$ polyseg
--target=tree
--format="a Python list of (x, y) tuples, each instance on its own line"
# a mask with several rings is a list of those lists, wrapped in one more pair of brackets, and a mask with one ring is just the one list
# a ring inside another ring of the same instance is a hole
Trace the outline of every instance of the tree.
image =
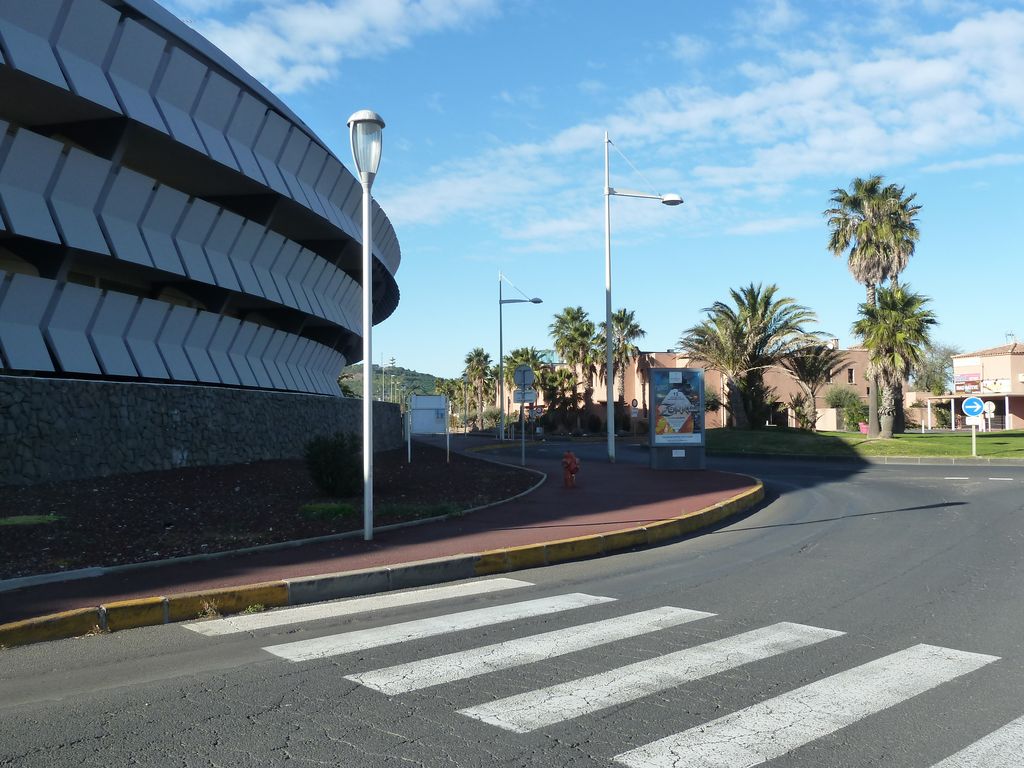
[(484, 407), (484, 390), (491, 364), (491, 359), (489, 354), (485, 352), (483, 348), (477, 347), (470, 351), (465, 358), (465, 373), (477, 392), (477, 429), (483, 429)]
[[(540, 351), (533, 347), (524, 347), (513, 350), (506, 355), (504, 363), (505, 387), (507, 391), (512, 391), (517, 388), (514, 378), (515, 370), (519, 365), (528, 365), (535, 374), (545, 365)], [(519, 410), (521, 415), (524, 406), (520, 405)]]
[[(612, 313), (613, 382), (617, 382), (617, 399), (621, 411), (624, 406), (624, 384), (625, 372), (634, 358), (640, 354), (635, 341), (646, 336), (646, 331), (639, 326), (635, 319), (635, 312), (622, 308)], [(607, 382), (606, 327), (606, 322), (600, 322), (601, 352), (602, 354), (598, 369), (601, 380)]]
[[(855, 279), (866, 287), (866, 304), (874, 306), (877, 287), (888, 279), (898, 285), (898, 277), (912, 256), (919, 233), (915, 220), (921, 206), (914, 204), (915, 195), (906, 196), (904, 188), (894, 184), (884, 185), (884, 177), (877, 175), (865, 179), (853, 178), (848, 191), (841, 188), (831, 190), (833, 207), (824, 211), (830, 231), (829, 250), (836, 256), (847, 255), (849, 268)], [(878, 413), (875, 397), (869, 397), (869, 437), (878, 436)], [(879, 392), (879, 382), (873, 377), (872, 392)], [(895, 393), (882, 393), (883, 398), (887, 397), (895, 401)]]
[(839, 350), (823, 344), (813, 344), (798, 350), (781, 362), (790, 374), (803, 388), (808, 400), (806, 405), (809, 429), (815, 432), (817, 419), (817, 393), (831, 379), (834, 372), (845, 363), (845, 355)]
[(570, 369), (546, 367), (540, 373), (538, 382), (546, 405), (547, 411), (550, 415), (547, 420), (550, 426), (556, 426), (559, 421), (566, 422), (571, 414), (576, 414), (579, 406), (579, 398), (575, 376)]
[(910, 371), (919, 364), (930, 341), (930, 328), (937, 323), (934, 313), (924, 307), (931, 299), (912, 292), (909, 286), (879, 287), (876, 294), (876, 305), (861, 304), (859, 308), (860, 317), (853, 325), (853, 332), (861, 338), (869, 353), (869, 362), (883, 382), (881, 403), (878, 405), (882, 438), (892, 438), (896, 406), (893, 395), (897, 384), (907, 377)]
[(821, 334), (804, 331), (804, 325), (817, 321), (815, 313), (788, 297), (775, 298), (779, 288), (773, 284), (766, 287), (752, 284), (738, 290), (729, 289), (734, 307), (718, 301), (703, 310), (707, 315), (705, 320), (687, 330), (679, 341), (678, 351), (721, 372), (725, 381), (727, 408), (734, 426), (742, 428), (758, 425), (772, 393), (763, 383), (764, 371), (800, 349), (819, 341)]
[[(596, 357), (594, 349), (595, 326), (588, 314), (581, 306), (565, 308), (555, 315), (549, 329), (556, 351), (563, 361), (568, 364), (577, 375), (577, 387), (581, 381), (584, 385), (583, 398), (588, 407), (592, 393), (592, 379)], [(577, 410), (575, 427), (580, 428), (580, 415)]]
[(920, 361), (914, 368), (911, 375), (914, 388), (920, 391), (927, 391), (934, 395), (944, 394), (951, 391), (953, 366), (952, 357), (963, 352), (959, 347), (938, 343), (928, 344), (924, 350)]

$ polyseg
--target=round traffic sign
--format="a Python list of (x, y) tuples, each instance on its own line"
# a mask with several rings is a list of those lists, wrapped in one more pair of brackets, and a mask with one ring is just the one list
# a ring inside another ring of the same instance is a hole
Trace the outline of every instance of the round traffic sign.
[(631, 402), (631, 407), (635, 409), (636, 408), (638, 407), (638, 400), (634, 398)]
[(962, 404), (962, 412), (968, 416), (979, 416), (984, 410), (985, 405), (981, 398), (974, 396), (965, 399)]
[(534, 383), (536, 379), (536, 375), (529, 364), (521, 364), (516, 367), (513, 376), (514, 382), (519, 388), (524, 389), (531, 387)]
[(984, 412), (989, 416), (993, 415), (996, 409), (995, 403), (991, 401), (985, 401), (984, 408)]

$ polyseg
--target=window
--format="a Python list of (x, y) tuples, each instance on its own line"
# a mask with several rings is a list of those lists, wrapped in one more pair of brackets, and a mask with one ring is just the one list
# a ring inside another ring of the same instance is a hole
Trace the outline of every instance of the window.
[(855, 379), (854, 368), (851, 367), (847, 369), (847, 376), (848, 384), (856, 384)]

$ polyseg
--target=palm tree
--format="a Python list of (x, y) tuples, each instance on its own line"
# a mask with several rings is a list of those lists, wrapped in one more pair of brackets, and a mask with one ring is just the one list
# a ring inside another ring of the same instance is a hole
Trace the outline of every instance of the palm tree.
[[(565, 308), (555, 315), (549, 329), (556, 351), (563, 361), (568, 364), (577, 375), (577, 387), (582, 379), (584, 386), (584, 402), (589, 408), (589, 401), (592, 394), (592, 379), (596, 357), (594, 350), (595, 325), (589, 318), (588, 314), (581, 306)], [(577, 410), (576, 428), (580, 429), (580, 415)]]
[[(521, 365), (528, 365), (535, 374), (545, 365), (540, 351), (533, 347), (524, 347), (513, 350), (507, 354), (504, 361), (505, 387), (508, 392), (517, 388), (514, 379), (515, 369)], [(524, 408), (521, 404), (519, 410), (521, 415)]]
[(814, 344), (798, 350), (782, 361), (783, 365), (793, 378), (804, 388), (809, 400), (809, 414), (810, 430), (815, 432), (817, 417), (817, 393), (831, 378), (834, 372), (845, 363), (845, 355), (839, 350), (823, 344)]
[[(647, 335), (646, 331), (639, 326), (635, 319), (635, 312), (622, 308), (613, 313), (612, 318), (613, 366), (613, 381), (617, 381), (617, 399), (620, 410), (624, 407), (624, 386), (625, 372), (631, 363), (640, 353), (635, 341)], [(602, 357), (598, 369), (601, 380), (607, 381), (607, 363), (605, 346), (606, 322), (601, 322), (600, 327)]]
[(579, 406), (579, 397), (576, 378), (572, 371), (565, 368), (559, 368), (545, 367), (540, 373), (538, 382), (546, 404), (548, 412), (553, 414), (555, 419), (566, 420), (570, 413), (576, 414)]
[[(824, 212), (830, 229), (829, 250), (836, 256), (847, 255), (849, 268), (855, 279), (866, 287), (867, 304), (874, 306), (876, 289), (885, 280), (898, 281), (898, 276), (908, 263), (919, 235), (915, 220), (921, 206), (914, 204), (915, 195), (905, 196), (903, 187), (893, 184), (883, 186), (883, 176), (876, 175), (865, 179), (853, 178), (848, 191), (841, 188), (832, 190), (832, 207)], [(869, 398), (869, 436), (874, 437), (879, 433), (877, 402), (879, 389), (877, 378), (872, 379), (872, 394)]]
[(484, 389), (491, 364), (490, 355), (480, 346), (470, 351), (465, 358), (465, 373), (477, 392), (477, 429), (483, 429)]
[(752, 284), (741, 289), (729, 289), (735, 308), (719, 301), (701, 311), (708, 313), (705, 320), (687, 330), (679, 342), (678, 351), (721, 372), (725, 381), (727, 405), (734, 427), (750, 428), (752, 415), (761, 409), (763, 400), (769, 393), (763, 382), (763, 372), (800, 349), (819, 340), (821, 334), (804, 331), (804, 325), (816, 321), (816, 314), (788, 297), (775, 298), (779, 287), (773, 284), (766, 287)]
[(937, 323), (934, 313), (924, 307), (931, 299), (912, 292), (908, 286), (880, 287), (876, 293), (876, 305), (862, 303), (859, 308), (860, 319), (853, 324), (853, 332), (862, 338), (864, 345), (869, 351), (870, 364), (884, 383), (882, 402), (879, 408), (882, 438), (891, 438), (897, 407), (893, 394), (897, 384), (906, 378), (914, 367), (919, 365), (930, 342), (930, 327)]

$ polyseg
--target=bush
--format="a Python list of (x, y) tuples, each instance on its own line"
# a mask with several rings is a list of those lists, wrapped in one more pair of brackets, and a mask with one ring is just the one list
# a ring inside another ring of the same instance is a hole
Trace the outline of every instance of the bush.
[(868, 407), (852, 389), (839, 386), (835, 386), (826, 391), (824, 398), (827, 405), (838, 410), (841, 414), (844, 422), (843, 429), (852, 431), (857, 429), (859, 423), (868, 421)]
[(602, 420), (597, 414), (589, 413), (586, 419), (586, 428), (589, 433), (596, 433), (602, 431)]
[(339, 433), (332, 436), (323, 436), (315, 438), (308, 443), (305, 450), (305, 462), (311, 478), (323, 494), (335, 497), (347, 497), (362, 494), (362, 468), (361, 441), (357, 436)]
[(811, 409), (809, 397), (802, 393), (798, 393), (792, 397), (789, 406), (793, 411), (798, 428), (802, 430), (812, 430), (815, 425), (815, 421), (816, 413)]

